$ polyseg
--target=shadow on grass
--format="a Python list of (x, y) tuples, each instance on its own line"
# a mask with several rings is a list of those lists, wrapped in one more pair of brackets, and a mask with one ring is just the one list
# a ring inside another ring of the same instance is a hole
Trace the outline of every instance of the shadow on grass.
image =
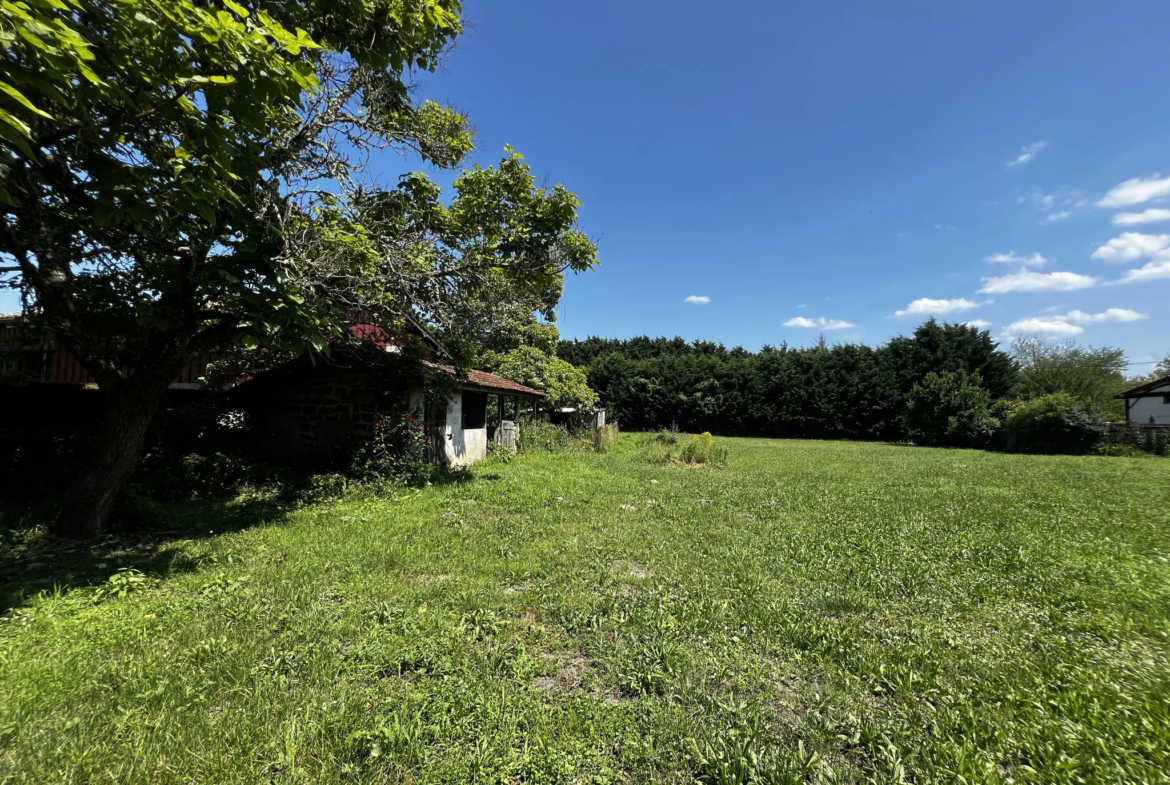
[(445, 469), (433, 471), (429, 484), (436, 486), (461, 485), (479, 481), (494, 482), (500, 480), (501, 476), (497, 473), (477, 474), (465, 468)]
[(130, 567), (158, 579), (195, 570), (201, 561), (170, 545), (177, 540), (197, 540), (284, 520), (294, 507), (268, 499), (222, 499), (214, 500), (134, 503), (122, 509), (116, 532), (97, 541), (87, 542), (59, 539), (48, 535), (46, 525), (53, 508), (47, 505), (0, 509), (0, 598), (0, 612), (5, 614), (45, 591), (66, 591), (99, 585), (121, 568)]

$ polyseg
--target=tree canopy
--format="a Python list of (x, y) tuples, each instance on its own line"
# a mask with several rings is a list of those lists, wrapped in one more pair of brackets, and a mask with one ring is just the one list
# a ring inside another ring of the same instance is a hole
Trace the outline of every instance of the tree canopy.
[(547, 406), (553, 409), (571, 408), (584, 412), (596, 411), (599, 396), (588, 386), (585, 370), (549, 354), (534, 346), (520, 346), (505, 354), (487, 353), (481, 358), (484, 368), (507, 378), (542, 391), (548, 394)]
[(411, 85), (414, 71), (433, 71), (462, 29), (460, 0), (223, 0), (215, 4), (182, 0), (16, 0), (0, 4), (0, 274), (21, 292), (28, 314), (53, 332), (92, 374), (101, 391), (104, 415), (94, 457), (65, 497), (60, 530), (89, 534), (99, 529), (115, 493), (132, 471), (145, 429), (170, 379), (194, 356), (235, 346), (327, 353), (356, 312), (372, 314), (390, 328), (405, 311), (459, 335), (481, 311), (511, 307), (550, 311), (559, 296), (563, 271), (588, 269), (597, 261), (594, 245), (577, 227), (577, 198), (562, 186), (538, 188), (520, 156), (509, 149), (499, 167), (475, 168), (457, 179), (450, 204), (428, 177), (415, 171), (386, 189), (369, 166), (370, 154), (389, 147), (441, 168), (456, 168), (473, 148), (471, 125), (456, 109), (417, 96)]
[(1124, 350), (1108, 347), (1082, 347), (1072, 340), (1055, 343), (1038, 338), (1026, 338), (1015, 341), (1011, 346), (1021, 370), (1014, 394), (1023, 399), (1031, 399), (1061, 393), (1067, 394), (1084, 404), (1090, 405), (1120, 419), (1125, 415), (1123, 402), (1114, 400), (1113, 396), (1131, 386), (1124, 375), (1127, 365)]

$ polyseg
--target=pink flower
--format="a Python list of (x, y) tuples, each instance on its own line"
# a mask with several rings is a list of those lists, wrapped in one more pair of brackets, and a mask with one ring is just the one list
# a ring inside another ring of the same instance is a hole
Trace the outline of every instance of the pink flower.
[(380, 419), (378, 422), (379, 425), (383, 425), (385, 421)]
[(412, 417), (409, 415), (406, 416), (406, 421), (411, 421)]

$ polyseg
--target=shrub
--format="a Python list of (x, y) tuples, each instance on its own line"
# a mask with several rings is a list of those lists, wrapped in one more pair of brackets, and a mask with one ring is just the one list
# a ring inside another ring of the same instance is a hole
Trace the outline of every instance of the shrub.
[(644, 440), (642, 454), (644, 459), (653, 463), (667, 463), (721, 467), (726, 465), (728, 453), (726, 448), (716, 444), (714, 437), (708, 432), (694, 436), (681, 450), (677, 449), (679, 441), (676, 435), (671, 432), (663, 431)]
[(1151, 430), (1146, 430), (1142, 438), (1141, 449), (1145, 452), (1159, 456), (1163, 456), (1167, 454), (1170, 441), (1166, 433), (1162, 432), (1156, 433)]
[(959, 372), (928, 373), (919, 384), (915, 385), (907, 397), (905, 424), (911, 438), (917, 445), (978, 448), (986, 447), (999, 429), (1001, 423), (992, 414), (991, 394), (983, 386), (979, 375)]
[(684, 446), (680, 454), (680, 458), (684, 463), (705, 464), (711, 460), (713, 450), (715, 449), (714, 438), (708, 431), (700, 435), (693, 436), (690, 442)]
[(519, 424), (518, 442), (520, 451), (525, 452), (556, 452), (568, 449), (574, 444), (574, 438), (567, 428), (540, 421), (533, 422), (523, 422)]
[(425, 485), (432, 475), (432, 465), (428, 458), (430, 437), (426, 436), (424, 428), (420, 423), (420, 419), (410, 414), (398, 414), (381, 417), (373, 427), (369, 438), (359, 444), (354, 450), (350, 461), (348, 474), (354, 480), (360, 483), (387, 482), (415, 487)]
[(1017, 403), (1011, 408), (1006, 421), (1007, 447), (1021, 452), (1059, 454), (1083, 454), (1091, 452), (1103, 441), (1108, 427), (1099, 412), (1066, 393), (1056, 393)]
[(220, 498), (236, 494), (246, 485), (262, 487), (279, 483), (283, 478), (283, 471), (263, 462), (225, 453), (216, 452), (208, 454), (187, 454), (179, 456), (151, 454), (144, 458), (131, 482), (137, 491), (152, 499), (169, 500), (184, 498)]

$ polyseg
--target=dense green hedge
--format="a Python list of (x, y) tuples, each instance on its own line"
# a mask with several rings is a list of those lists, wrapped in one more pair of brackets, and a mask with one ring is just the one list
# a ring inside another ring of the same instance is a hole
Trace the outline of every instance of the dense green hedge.
[(587, 365), (589, 382), (624, 430), (655, 430), (675, 426), (684, 431), (736, 436), (897, 440), (908, 437), (904, 416), (908, 393), (930, 373), (961, 372), (978, 376), (991, 401), (1006, 396), (1017, 378), (1014, 360), (993, 341), (988, 332), (957, 324), (940, 324), (932, 319), (917, 328), (912, 336), (900, 336), (877, 348), (853, 344), (827, 346), (823, 341), (811, 348), (767, 347), (755, 353), (714, 343), (642, 337), (625, 340), (593, 338), (560, 342), (558, 356), (576, 365)]

